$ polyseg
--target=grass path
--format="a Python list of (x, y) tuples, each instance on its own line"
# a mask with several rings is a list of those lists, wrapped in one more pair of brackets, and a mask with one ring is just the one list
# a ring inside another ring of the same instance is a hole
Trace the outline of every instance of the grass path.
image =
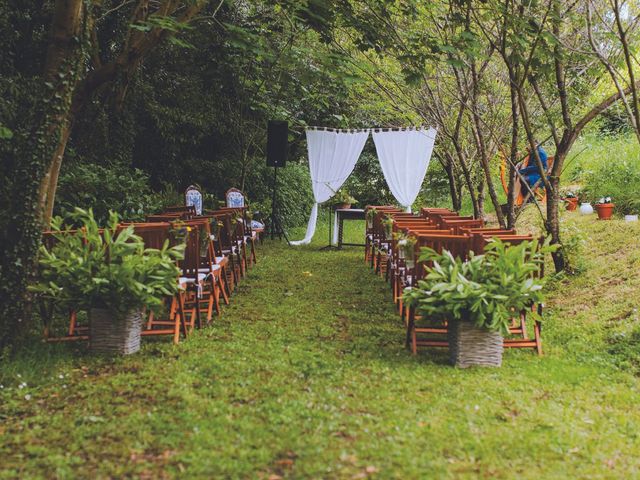
[(597, 355), (592, 359), (563, 350), (565, 343), (587, 352), (592, 336), (571, 336), (574, 319), (564, 322), (565, 305), (559, 301), (545, 331), (549, 354), (539, 359), (528, 352), (508, 352), (503, 369), (456, 370), (446, 365), (444, 353), (426, 351), (414, 359), (403, 347), (404, 331), (394, 312), (386, 285), (366, 268), (359, 249), (319, 253), (320, 240), (310, 247), (290, 248), (279, 242), (264, 244), (258, 263), (214, 327), (196, 333), (190, 340), (175, 347), (162, 340), (145, 342), (144, 353), (115, 362), (87, 357), (80, 346), (36, 346), (0, 368), (0, 478), (87, 478), (127, 477), (158, 478), (476, 478), (628, 478), (640, 476), (640, 381)]

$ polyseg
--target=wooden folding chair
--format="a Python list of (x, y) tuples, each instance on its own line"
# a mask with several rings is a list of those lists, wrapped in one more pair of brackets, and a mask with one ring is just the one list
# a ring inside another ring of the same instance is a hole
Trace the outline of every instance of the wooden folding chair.
[[(145, 327), (141, 332), (143, 336), (168, 335), (173, 335), (173, 343), (179, 343), (181, 332), (186, 338), (193, 328), (193, 321), (194, 313), (192, 309), (191, 313), (191, 322), (187, 317), (187, 311), (185, 307), (186, 289), (186, 282), (180, 281), (177, 277), (175, 281), (180, 282), (181, 290), (166, 301), (167, 311), (166, 317), (159, 316), (152, 311), (148, 313), (147, 320)], [(165, 243), (171, 241), (170, 234), (171, 223), (163, 222), (156, 223), (133, 223), (134, 233), (142, 238), (146, 248), (161, 249)], [(121, 228), (125, 228), (128, 224), (121, 224)]]
[[(415, 307), (406, 310), (406, 343), (411, 346), (412, 354), (417, 354), (418, 347), (448, 347), (448, 341), (446, 340), (447, 330), (446, 320), (436, 319), (436, 325), (418, 326), (416, 322), (428, 320), (432, 321), (435, 319), (425, 319), (416, 315)], [(471, 237), (464, 235), (447, 235), (436, 233), (438, 234), (419, 235), (416, 247), (418, 256), (421, 249), (427, 247), (431, 248), (437, 252), (449, 251), (456, 258), (466, 260), (471, 248)], [(417, 261), (412, 278), (412, 288), (416, 287), (418, 281), (424, 278), (430, 265)], [(428, 339), (421, 336), (429, 335)], [(435, 334), (436, 338), (432, 338)]]
[(382, 219), (387, 212), (400, 212), (401, 210), (396, 207), (390, 206), (368, 206), (367, 209), (375, 209), (376, 213), (371, 226), (368, 230), (365, 239), (365, 259), (377, 273), (378, 267), (377, 263), (378, 257), (378, 251), (384, 238), (384, 231), (381, 223)]
[[(541, 323), (537, 318), (532, 325), (533, 337), (530, 337), (527, 328), (527, 319), (528, 311), (524, 310), (514, 314), (513, 322), (509, 329), (511, 336), (504, 339), (504, 348), (530, 348), (535, 350), (538, 355), (542, 355), (541, 327)], [(473, 238), (473, 244), (476, 252), (483, 253), (486, 246), (494, 239), (498, 239), (511, 245), (515, 245), (534, 240), (533, 235), (519, 235), (493, 234), (489, 235), (476, 233)], [(542, 317), (544, 305), (530, 305), (530, 311), (537, 311), (538, 315)], [(544, 276), (544, 265), (541, 265), (537, 275)]]

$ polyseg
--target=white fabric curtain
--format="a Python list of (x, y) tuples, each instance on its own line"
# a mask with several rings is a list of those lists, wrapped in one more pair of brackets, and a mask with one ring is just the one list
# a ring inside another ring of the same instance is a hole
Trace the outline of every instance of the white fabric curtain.
[(437, 130), (431, 129), (414, 129), (395, 131), (372, 131), (377, 153), (385, 179), (392, 193), (399, 204), (405, 207), (407, 212), (411, 212), (411, 206), (415, 201), (422, 185), (431, 158)]
[(318, 210), (318, 205), (330, 199), (343, 184), (352, 172), (365, 144), (369, 134), (368, 130), (355, 132), (341, 131), (307, 130), (306, 134), (308, 149), (310, 171), (315, 202), (312, 208), (304, 240), (291, 242), (292, 245), (305, 245), (311, 242), (316, 229)]

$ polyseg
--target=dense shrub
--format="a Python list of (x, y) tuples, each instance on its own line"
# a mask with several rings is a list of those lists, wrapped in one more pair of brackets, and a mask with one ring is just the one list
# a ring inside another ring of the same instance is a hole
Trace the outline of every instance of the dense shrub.
[[(286, 167), (279, 170), (278, 175), (278, 204), (280, 213), (282, 220), (286, 227), (298, 226), (306, 224), (310, 210), (314, 200), (311, 188), (311, 181), (308, 166), (303, 164), (289, 163)], [(265, 198), (260, 204), (264, 210), (270, 207), (270, 201)]]
[(638, 213), (640, 209), (640, 158), (636, 156), (632, 158), (611, 157), (605, 162), (601, 163), (591, 170), (586, 170), (583, 174), (583, 193), (588, 200), (595, 201), (604, 196), (611, 196), (616, 206), (617, 213), (624, 214)]
[(150, 188), (148, 175), (140, 170), (118, 165), (105, 166), (93, 164), (83, 164), (77, 163), (70, 166), (63, 171), (60, 177), (56, 200), (55, 213), (64, 217), (73, 212), (76, 207), (87, 209), (92, 208), (96, 219), (100, 224), (104, 224), (109, 218), (109, 210), (117, 212), (123, 220), (143, 220), (145, 215), (161, 209), (163, 197), (152, 193)]

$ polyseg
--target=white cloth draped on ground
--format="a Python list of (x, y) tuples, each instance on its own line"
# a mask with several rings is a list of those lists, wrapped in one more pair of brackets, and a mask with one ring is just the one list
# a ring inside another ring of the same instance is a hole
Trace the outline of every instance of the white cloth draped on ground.
[(343, 184), (352, 172), (369, 135), (369, 130), (353, 131), (338, 131), (311, 129), (306, 132), (312, 188), (315, 202), (312, 208), (305, 236), (303, 240), (291, 242), (292, 245), (304, 245), (310, 243), (315, 233), (318, 213), (318, 205), (330, 199)]
[(432, 128), (426, 129), (420, 128), (396, 131), (379, 131), (373, 130), (372, 134), (383, 173), (389, 187), (396, 200), (410, 212), (411, 206), (417, 198), (431, 158), (436, 135), (436, 130)]

